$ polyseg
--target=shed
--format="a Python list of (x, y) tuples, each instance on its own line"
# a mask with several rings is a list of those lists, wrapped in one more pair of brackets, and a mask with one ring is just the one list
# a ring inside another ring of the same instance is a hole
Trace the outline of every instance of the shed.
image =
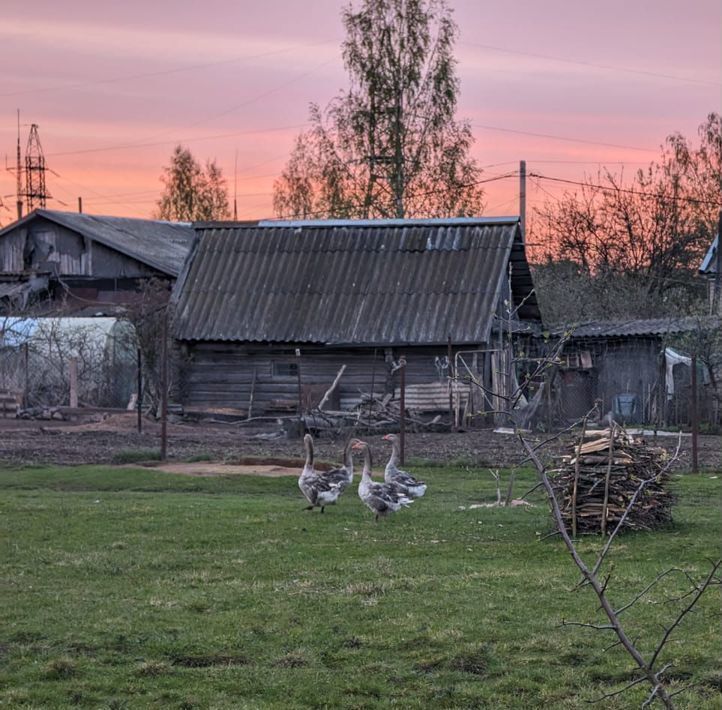
[(123, 306), (136, 301), (143, 284), (153, 277), (173, 282), (181, 269), (196, 234), (190, 224), (150, 220), (112, 217), (38, 209), (0, 231), (0, 311), (6, 313), (20, 313), (33, 304), (39, 310), (88, 315), (114, 314), (122, 310)]
[(490, 384), (509, 342), (500, 338), (503, 328), (518, 330), (540, 319), (517, 217), (402, 220), (261, 222), (255, 225), (208, 224), (198, 228), (199, 238), (175, 289), (175, 335), (183, 354), (177, 396), (186, 408), (247, 410), (253, 400), (253, 414), (297, 409), (300, 376), (303, 404), (313, 407), (343, 364), (346, 368), (336, 393), (335, 407), (354, 408), (366, 393), (398, 395), (398, 381), (392, 365), (404, 355), (409, 394), (428, 409), (448, 408), (449, 352), (468, 351), (468, 360)]
[(573, 420), (581, 417), (589, 411), (597, 399), (601, 402), (602, 414), (612, 411), (617, 419), (638, 423), (675, 423), (687, 416), (686, 396), (681, 385), (688, 385), (688, 375), (683, 375), (675, 369), (677, 355), (668, 347), (676, 336), (704, 329), (720, 328), (718, 318), (670, 317), (670, 318), (593, 321), (580, 324), (571, 330), (571, 336), (563, 352), (559, 370), (558, 405), (562, 419)]

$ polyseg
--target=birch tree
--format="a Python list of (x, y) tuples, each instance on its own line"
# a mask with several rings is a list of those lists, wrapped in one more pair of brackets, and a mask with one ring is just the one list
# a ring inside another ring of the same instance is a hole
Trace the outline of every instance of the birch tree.
[(165, 186), (163, 193), (157, 204), (156, 218), (175, 221), (202, 221), (226, 219), (230, 216), (226, 184), (221, 168), (213, 161), (208, 160), (204, 170), (189, 150), (178, 145), (171, 156), (170, 163), (164, 169), (161, 179)]
[(274, 186), (274, 208), (279, 216), (368, 218), (383, 217), (478, 215), (482, 210), (481, 169), (469, 153), (474, 141), (469, 122), (455, 119), (460, 86), (453, 51), (458, 29), (444, 0), (361, 0), (360, 5), (348, 5), (341, 14), (347, 36), (342, 45), (343, 62), (350, 78), (350, 87), (331, 100), (325, 109), (313, 103), (310, 108), (310, 128), (298, 136), (288, 162)]

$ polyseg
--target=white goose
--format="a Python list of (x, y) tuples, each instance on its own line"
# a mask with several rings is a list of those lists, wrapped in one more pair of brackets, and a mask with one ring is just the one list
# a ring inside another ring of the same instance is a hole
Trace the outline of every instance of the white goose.
[(326, 505), (335, 504), (341, 492), (342, 488), (338, 482), (328, 479), (321, 473), (314, 469), (313, 439), (308, 433), (304, 437), (304, 445), (306, 453), (306, 460), (298, 481), (299, 488), (310, 504), (304, 510), (312, 510), (316, 507), (320, 507), (322, 514)]
[(372, 480), (371, 475), (372, 464), (370, 448), (366, 442), (356, 441), (353, 445), (353, 449), (364, 451), (364, 465), (358, 491), (359, 496), (362, 501), (375, 515), (375, 520), (378, 521), (379, 517), (385, 516), (411, 504), (413, 500), (406, 495), (401, 488), (392, 483), (377, 483)]
[(402, 470), (398, 469), (397, 465), (400, 457), (400, 449), (398, 436), (393, 434), (388, 434), (383, 437), (383, 439), (392, 443), (392, 453), (385, 469), (384, 478), (387, 483), (393, 483), (401, 488), (412, 498), (420, 498), (425, 494), (427, 487), (424, 481), (420, 481), (410, 474)]

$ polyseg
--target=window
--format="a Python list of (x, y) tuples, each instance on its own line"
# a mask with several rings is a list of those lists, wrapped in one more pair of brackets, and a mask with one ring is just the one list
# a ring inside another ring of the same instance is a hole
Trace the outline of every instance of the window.
[(298, 364), (294, 362), (288, 362), (278, 361), (272, 363), (272, 374), (276, 377), (297, 377), (298, 373)]

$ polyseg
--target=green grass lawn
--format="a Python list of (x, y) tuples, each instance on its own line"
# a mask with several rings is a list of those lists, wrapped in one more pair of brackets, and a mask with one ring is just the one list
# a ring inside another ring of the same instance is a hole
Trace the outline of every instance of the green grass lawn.
[[(590, 591), (569, 592), (579, 578), (558, 538), (543, 538), (550, 528), (546, 509), (458, 509), (496, 496), (487, 473), (449, 469), (424, 469), (430, 492), (411, 508), (377, 524), (352, 491), (324, 514), (305, 512), (295, 480), (242, 477), (222, 479), (188, 478), (138, 468), (36, 468), (0, 472), (0, 529), (2, 549), (0, 644), (0, 704), (7, 707), (204, 708), (400, 707), (405, 708), (577, 708), (633, 678), (631, 661), (619, 650), (603, 651), (614, 640), (607, 633), (560, 625), (562, 620), (599, 620)], [(679, 566), (701, 577), (720, 549), (720, 481), (707, 475), (674, 479), (679, 498), (673, 527), (662, 532), (622, 536), (613, 555), (612, 600), (620, 606), (665, 568)], [(712, 589), (674, 635), (664, 655), (677, 687), (698, 684), (676, 697), (680, 708), (721, 708), (720, 590)], [(689, 589), (682, 575), (673, 575), (624, 615), (631, 634), (647, 652), (680, 605), (664, 601)], [(642, 687), (600, 705), (605, 708), (638, 708), (646, 694)], [(599, 543), (589, 537), (580, 546), (589, 556)], [(532, 473), (524, 473), (516, 492), (530, 488)]]

